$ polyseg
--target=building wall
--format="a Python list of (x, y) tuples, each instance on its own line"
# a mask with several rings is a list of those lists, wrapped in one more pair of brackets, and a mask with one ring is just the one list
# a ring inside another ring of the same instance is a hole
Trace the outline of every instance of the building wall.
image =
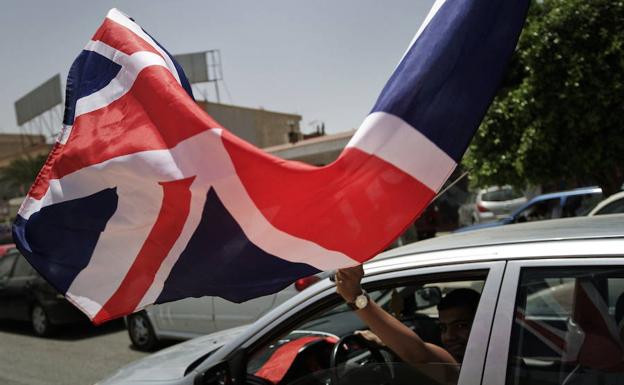
[(355, 132), (356, 131), (348, 131), (335, 134), (325, 135), (292, 143), (288, 143), (264, 149), (269, 153), (284, 159), (302, 162), (317, 166), (323, 166), (333, 162), (340, 155)]
[(289, 142), (289, 132), (294, 132), (297, 138), (301, 138), (300, 127), (301, 115), (290, 114), (223, 104), (201, 101), (197, 104), (218, 122), (235, 135), (261, 148), (279, 145)]

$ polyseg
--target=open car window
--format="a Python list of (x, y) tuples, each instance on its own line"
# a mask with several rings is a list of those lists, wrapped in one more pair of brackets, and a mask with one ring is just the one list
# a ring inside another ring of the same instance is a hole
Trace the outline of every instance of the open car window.
[[(429, 363), (413, 366), (405, 364), (388, 348), (377, 345), (363, 339), (353, 332), (369, 329), (343, 301), (334, 302), (273, 339), (250, 352), (247, 358), (247, 372), (249, 383), (280, 384), (329, 384), (340, 383), (347, 384), (410, 383), (418, 377), (421, 384), (456, 384), (459, 372), (459, 365)], [(441, 345), (437, 306), (442, 296), (456, 289), (465, 288), (482, 292), (486, 272), (477, 272), (469, 278), (430, 277), (413, 282), (390, 282), (365, 286), (370, 298), (428, 342)]]

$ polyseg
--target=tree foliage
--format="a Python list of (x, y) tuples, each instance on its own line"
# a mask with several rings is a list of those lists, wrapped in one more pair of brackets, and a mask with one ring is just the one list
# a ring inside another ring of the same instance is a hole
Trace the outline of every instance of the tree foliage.
[(532, 3), (527, 20), (505, 80), (470, 146), (463, 164), (472, 170), (470, 179), (474, 185), (508, 184), (523, 186), (528, 184), (541, 185), (546, 189), (567, 188), (591, 184), (599, 184), (607, 194), (617, 191), (624, 181), (624, 30), (624, 1), (604, 0), (545, 0)]
[(13, 191), (13, 195), (17, 194), (24, 195), (32, 184), (45, 162), (47, 157), (44, 155), (34, 156), (36, 157), (27, 156), (21, 157), (14, 160), (7, 166), (0, 170), (0, 181), (9, 186), (9, 191)]

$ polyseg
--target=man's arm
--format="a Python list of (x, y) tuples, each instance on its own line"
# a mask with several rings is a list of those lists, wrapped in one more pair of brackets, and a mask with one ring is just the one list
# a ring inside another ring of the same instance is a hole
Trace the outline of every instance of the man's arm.
[[(356, 314), (362, 319), (377, 336), (405, 362), (413, 365), (430, 362), (457, 363), (450, 353), (438, 346), (424, 341), (413, 331), (391, 315), (378, 305), (371, 301), (365, 308), (357, 310)], [(353, 302), (358, 295), (362, 293), (360, 282), (363, 275), (363, 269), (360, 265), (352, 268), (338, 270), (336, 277), (337, 292), (348, 302)]]

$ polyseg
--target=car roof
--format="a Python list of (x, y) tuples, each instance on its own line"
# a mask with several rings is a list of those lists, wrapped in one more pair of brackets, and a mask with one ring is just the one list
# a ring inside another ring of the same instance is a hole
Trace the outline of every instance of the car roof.
[(531, 199), (531, 202), (548, 199), (560, 197), (575, 196), (573, 195), (595, 194), (602, 193), (601, 187), (584, 187), (586, 188), (581, 188), (570, 190), (550, 193), (539, 195)]
[(524, 243), (552, 241), (559, 240), (576, 240), (596, 238), (624, 238), (624, 213), (606, 216), (582, 217), (548, 220), (502, 226), (442, 236), (414, 243), (387, 251), (377, 256), (375, 260), (390, 258), (398, 256), (464, 248), (504, 245)]

